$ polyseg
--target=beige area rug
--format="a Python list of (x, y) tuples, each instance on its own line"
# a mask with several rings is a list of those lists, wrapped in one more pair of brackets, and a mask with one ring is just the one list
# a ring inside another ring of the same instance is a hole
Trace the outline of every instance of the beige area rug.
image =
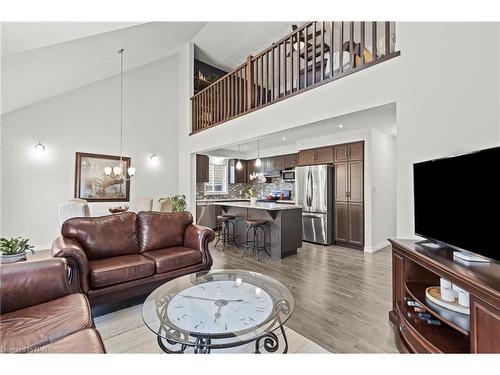
[[(96, 327), (101, 335), (107, 352), (112, 353), (164, 353), (158, 345), (156, 335), (146, 327), (142, 320), (141, 313), (142, 305), (137, 305), (101, 316), (94, 319)], [(290, 329), (285, 327), (288, 340), (288, 353), (328, 353), (328, 351), (310, 340)], [(244, 346), (226, 349), (215, 350), (211, 353), (237, 353), (241, 354), (252, 353), (255, 351), (255, 344), (251, 343)], [(280, 331), (275, 331), (280, 339), (280, 344), (277, 353), (281, 352), (284, 346)], [(193, 353), (193, 348), (187, 348), (185, 353)], [(264, 349), (261, 353), (266, 353)]]

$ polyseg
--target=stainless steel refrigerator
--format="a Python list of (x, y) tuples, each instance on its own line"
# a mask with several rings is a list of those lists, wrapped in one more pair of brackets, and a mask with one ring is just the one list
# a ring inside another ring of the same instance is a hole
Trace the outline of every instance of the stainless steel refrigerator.
[(332, 192), (333, 178), (333, 167), (329, 165), (319, 165), (317, 166), (311, 166), (297, 167), (295, 171), (296, 198), (297, 204), (302, 206), (303, 240), (306, 241), (328, 245), (332, 244), (333, 212), (333, 196)]

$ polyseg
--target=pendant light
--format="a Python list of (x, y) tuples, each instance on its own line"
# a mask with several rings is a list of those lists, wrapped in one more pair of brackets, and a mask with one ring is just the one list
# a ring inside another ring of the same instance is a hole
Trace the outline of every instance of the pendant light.
[(243, 167), (242, 163), (241, 162), (239, 156), (240, 158), (240, 144), (238, 144), (238, 160), (236, 164), (236, 168), (237, 170), (241, 170)]
[(112, 168), (108, 166), (104, 168), (104, 172), (107, 178), (118, 181), (127, 181), (135, 175), (136, 169), (130, 166), (127, 170), (128, 178), (124, 175), (123, 148), (123, 55), (124, 49), (120, 49), (116, 52), (120, 55), (120, 154), (119, 165)]
[(257, 142), (257, 158), (255, 164), (256, 167), (259, 168), (261, 167), (262, 163), (260, 157), (260, 144), (259, 146), (260, 141), (258, 137)]

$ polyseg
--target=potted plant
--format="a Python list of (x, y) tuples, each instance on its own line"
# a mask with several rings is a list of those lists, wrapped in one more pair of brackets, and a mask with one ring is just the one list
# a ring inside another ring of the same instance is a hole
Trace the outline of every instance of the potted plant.
[(180, 212), (185, 211), (187, 206), (186, 202), (185, 198), (186, 199), (185, 195), (182, 195), (178, 194), (176, 195), (172, 195), (168, 197), (158, 199), (160, 204), (168, 200), (171, 204), (171, 208), (172, 212)]
[(255, 205), (257, 200), (255, 192), (252, 187), (246, 187), (245, 190), (245, 197), (250, 199), (250, 203), (253, 205)]
[(34, 246), (29, 244), (29, 239), (24, 239), (20, 237), (16, 238), (10, 238), (12, 239), (1, 238), (0, 241), (1, 263), (12, 263), (21, 261), (26, 260), (26, 255), (27, 251), (31, 251), (32, 254), (34, 254)]

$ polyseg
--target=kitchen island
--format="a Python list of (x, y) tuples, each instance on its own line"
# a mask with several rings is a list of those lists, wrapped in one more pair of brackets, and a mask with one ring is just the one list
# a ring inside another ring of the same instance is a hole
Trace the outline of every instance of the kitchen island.
[[(241, 202), (217, 202), (221, 207), (224, 214), (231, 214), (237, 217), (235, 221), (235, 233), (239, 244), (246, 241), (246, 232), (247, 226), (244, 219), (264, 219), (268, 221), (266, 232), (266, 241), (270, 242), (269, 252), (272, 259), (280, 259), (297, 253), (297, 249), (302, 246), (302, 207), (297, 205), (282, 204), (278, 203), (258, 202), (254, 204), (239, 201)], [(252, 235), (250, 232), (249, 236), (251, 240)]]

